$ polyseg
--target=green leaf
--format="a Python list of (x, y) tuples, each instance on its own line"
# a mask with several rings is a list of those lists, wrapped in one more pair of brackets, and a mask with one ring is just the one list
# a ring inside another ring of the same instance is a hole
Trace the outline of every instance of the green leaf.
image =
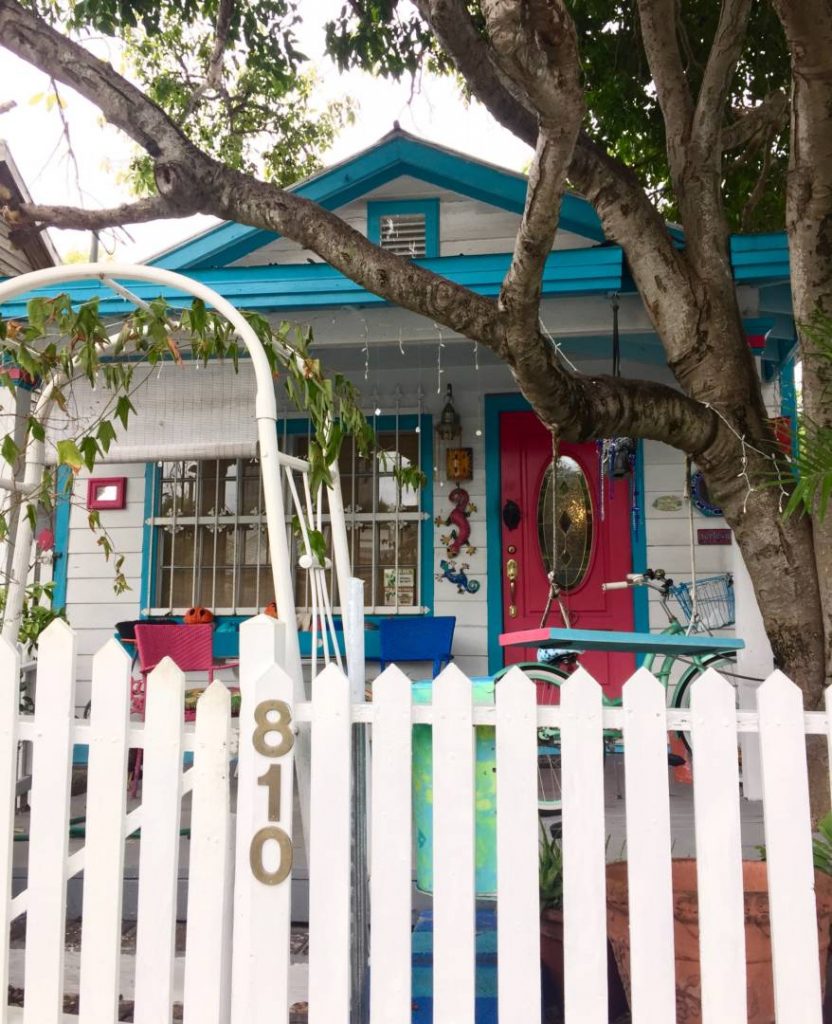
[(94, 467), (99, 448), (97, 440), (91, 436), (86, 436), (80, 443), (79, 447), (84, 460), (84, 463), (90, 472)]
[(45, 429), (42, 423), (31, 415), (28, 419), (28, 425), (31, 435), (37, 442), (45, 442)]
[(116, 404), (115, 415), (120, 421), (126, 430), (128, 423), (128, 418), (131, 411), (135, 413), (135, 409), (130, 400), (126, 395), (121, 395)]
[(84, 459), (75, 441), (71, 439), (58, 441), (56, 446), (58, 459), (58, 465), (68, 465), (76, 472), (81, 469)]
[(96, 435), (101, 446), (102, 451), (106, 454), (109, 450), (111, 443), (116, 439), (117, 435), (111, 421), (103, 419), (98, 428)]
[(20, 450), (11, 435), (7, 434), (4, 438), (0, 450), (0, 454), (8, 465), (14, 466), (20, 454)]

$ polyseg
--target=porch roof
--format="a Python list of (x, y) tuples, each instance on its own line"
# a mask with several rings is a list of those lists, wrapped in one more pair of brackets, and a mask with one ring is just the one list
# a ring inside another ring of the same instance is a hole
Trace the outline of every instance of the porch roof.
[[(385, 304), (385, 300), (364, 289), (326, 263), (216, 268), (188, 271), (188, 276), (215, 289), (224, 297), (242, 308), (275, 312), (345, 306), (375, 306)], [(601, 246), (592, 248), (553, 251), (547, 259), (542, 285), (543, 296), (599, 294), (622, 290), (624, 271), (622, 250), (616, 246)], [(421, 266), (483, 295), (497, 296), (512, 256), (505, 254), (439, 257), (414, 261)], [(80, 281), (58, 289), (71, 295), (74, 302), (84, 302), (96, 297), (101, 299), (101, 311), (106, 314), (124, 314), (132, 306), (99, 281)], [(137, 297), (148, 300), (161, 296), (175, 303), (182, 293), (152, 284), (124, 281)], [(26, 302), (35, 297), (56, 294), (53, 286), (28, 293), (4, 305), (1, 310), (5, 316), (26, 316)]]

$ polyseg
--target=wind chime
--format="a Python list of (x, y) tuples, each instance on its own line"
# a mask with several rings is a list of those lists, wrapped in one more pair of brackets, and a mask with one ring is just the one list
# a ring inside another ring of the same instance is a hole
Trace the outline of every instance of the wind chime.
[[(621, 436), (596, 440), (599, 463), (598, 506), (600, 520), (605, 520), (607, 503), (615, 499), (616, 481), (629, 481), (628, 495), (632, 533), (634, 537), (638, 537), (641, 519), (641, 511), (636, 469), (638, 448), (634, 438)], [(618, 293), (612, 293), (611, 300), (613, 318), (612, 335), (612, 377), (617, 378), (621, 377), (620, 364), (619, 299)]]

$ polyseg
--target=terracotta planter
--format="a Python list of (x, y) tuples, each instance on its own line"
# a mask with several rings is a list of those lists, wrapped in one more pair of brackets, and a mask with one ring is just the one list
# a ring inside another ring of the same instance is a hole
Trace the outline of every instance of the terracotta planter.
[[(758, 861), (743, 861), (745, 895), (747, 982), (749, 1024), (775, 1024), (767, 880), (765, 863)], [(675, 919), (674, 937), (676, 968), (677, 1024), (701, 1024), (701, 1005), (696, 860), (673, 860), (674, 915)], [(629, 929), (627, 863), (621, 862), (607, 866), (608, 934), (628, 997), (630, 992)], [(821, 980), (825, 986), (832, 914), (832, 878), (816, 871), (816, 890)]]
[[(541, 960), (557, 990), (558, 1007), (563, 1013), (564, 982), (563, 912), (559, 909), (545, 909), (541, 915)], [(607, 943), (608, 991), (608, 1007), (609, 1019), (614, 1020), (628, 1010), (628, 1003), (611, 944)]]

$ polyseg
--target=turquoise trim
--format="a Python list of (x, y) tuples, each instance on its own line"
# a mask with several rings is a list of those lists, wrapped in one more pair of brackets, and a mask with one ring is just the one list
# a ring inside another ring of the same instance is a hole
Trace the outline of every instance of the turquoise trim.
[(791, 437), (792, 455), (797, 457), (799, 440), (798, 431), (799, 426), (798, 417), (797, 396), (795, 380), (795, 363), (793, 355), (783, 363), (779, 371), (781, 403), (781, 415), (789, 417), (791, 425)]
[[(397, 130), (365, 151), (294, 186), (289, 190), (330, 210), (340, 207), (401, 176), (408, 176), (518, 214), (524, 210), (527, 182), (526, 177), (422, 141)], [(224, 266), (247, 255), (278, 237), (276, 233), (233, 223), (224, 223), (170, 250), (150, 261), (152, 265), (180, 271)], [(599, 219), (590, 202), (568, 193), (561, 202), (560, 225), (562, 229), (602, 243), (604, 238)]]
[(420, 418), (420, 438), (419, 451), (420, 467), (428, 478), (423, 491), (422, 509), (424, 516), (420, 529), (421, 558), (420, 571), (420, 587), (421, 603), (432, 615), (435, 605), (434, 546), (434, 477), (433, 454), (433, 434), (432, 415), (422, 414)]
[[(633, 523), (631, 515), (631, 535), (632, 571), (636, 573), (643, 572), (647, 567), (647, 542), (644, 461), (644, 441), (638, 439), (634, 481), (638, 492), (639, 514), (638, 524)], [(649, 593), (646, 587), (636, 587), (632, 589), (635, 632), (645, 633), (649, 631)], [(641, 657), (637, 656), (637, 666), (642, 663)]]
[(51, 604), (53, 610), (57, 611), (66, 608), (68, 579), (69, 535), (73, 474), (69, 466), (64, 465), (57, 468), (56, 476), (56, 491), (54, 545), (54, 563), (53, 578), (54, 586)]
[(734, 278), (737, 283), (754, 282), (760, 283), (789, 279), (790, 265), (787, 238), (785, 232), (765, 234), (732, 236), (730, 240), (730, 254)]
[(376, 245), (380, 244), (380, 226), (382, 217), (406, 214), (423, 214), (425, 219), (425, 258), (434, 258), (440, 256), (439, 239), (439, 222), (440, 204), (439, 199), (409, 200), (392, 199), (388, 201), (367, 201), (367, 238)]
[(140, 598), (140, 614), (144, 615), (156, 603), (157, 583), (157, 565), (156, 540), (150, 520), (156, 511), (154, 507), (153, 496), (160, 494), (161, 468), (156, 462), (146, 463), (145, 474), (145, 486), (143, 520), (142, 558)]
[[(325, 263), (199, 270), (189, 272), (189, 278), (214, 289), (240, 309), (286, 311), (301, 309), (388, 304), (385, 300), (361, 287)], [(555, 250), (546, 259), (541, 286), (542, 296), (598, 294), (622, 290), (623, 252), (617, 245), (571, 250)], [(414, 263), (482, 295), (498, 296), (511, 261), (511, 253), (422, 258)], [(78, 304), (98, 297), (101, 314), (122, 315), (133, 311), (135, 305), (117, 296), (100, 281), (80, 281), (64, 285), (58, 291), (69, 295)], [(146, 302), (162, 296), (174, 306), (191, 305), (178, 289), (145, 282), (125, 282), (131, 292)], [(30, 292), (3, 305), (3, 316), (26, 317), (28, 301), (36, 297), (54, 297), (57, 288), (52, 286)]]
[(492, 676), (503, 667), (503, 654), (499, 642), (499, 635), (502, 631), (501, 515), (500, 503), (501, 481), (499, 416), (502, 412), (519, 411), (528, 411), (532, 408), (520, 393), (485, 395), (485, 425), (486, 539), (487, 561), (487, 635), (488, 671)]
[[(424, 413), (419, 417), (413, 414), (399, 417), (399, 430), (415, 430), (418, 422), (420, 429), (419, 453), (420, 467), (428, 478), (422, 494), (422, 510), (425, 515), (420, 524), (421, 557), (420, 562), (420, 603), (432, 613), (434, 607), (433, 540), (433, 491), (432, 416)], [(156, 607), (157, 569), (156, 534), (149, 522), (155, 513), (152, 498), (154, 493), (159, 497), (161, 470), (157, 463), (147, 463), (145, 474), (145, 492), (140, 599), (140, 614), (145, 615), (148, 608)], [(308, 420), (302, 417), (291, 417), (277, 424), (278, 435), (299, 435), (308, 433)], [(396, 417), (388, 416), (371, 417), (374, 429), (381, 431), (396, 430)], [(237, 619), (232, 616), (223, 619)]]

